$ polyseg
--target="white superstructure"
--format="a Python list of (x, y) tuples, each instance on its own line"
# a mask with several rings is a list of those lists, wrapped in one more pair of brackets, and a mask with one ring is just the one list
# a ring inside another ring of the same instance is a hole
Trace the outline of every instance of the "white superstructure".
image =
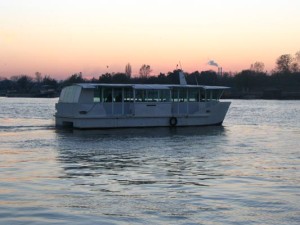
[(86, 83), (82, 84), (76, 84), (63, 89), (60, 96), (59, 101), (56, 105), (56, 112), (55, 117), (57, 126), (69, 126), (82, 129), (95, 128), (110, 128), (133, 127), (162, 127), (189, 126), (221, 125), (230, 106), (230, 102), (220, 102), (219, 100), (224, 90), (229, 87), (215, 86), (187, 85), (188, 84), (174, 85), (162, 85), (156, 84), (152, 85), (140, 84), (97, 84)]

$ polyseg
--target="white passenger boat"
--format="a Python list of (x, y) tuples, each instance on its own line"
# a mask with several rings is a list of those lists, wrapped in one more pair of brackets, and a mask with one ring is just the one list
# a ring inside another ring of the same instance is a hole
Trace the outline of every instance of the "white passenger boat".
[(145, 84), (110, 84), (90, 83), (76, 84), (64, 88), (56, 105), (56, 112), (55, 116), (56, 122), (56, 126), (61, 127), (65, 126), (82, 129), (107, 128), (150, 127), (200, 126), (215, 125), (221, 125), (230, 106), (230, 102), (223, 102), (219, 101), (222, 94), (229, 87), (218, 86), (188, 85), (185, 80), (182, 72), (180, 72), (180, 85), (165, 85), (155, 84), (151, 85)]

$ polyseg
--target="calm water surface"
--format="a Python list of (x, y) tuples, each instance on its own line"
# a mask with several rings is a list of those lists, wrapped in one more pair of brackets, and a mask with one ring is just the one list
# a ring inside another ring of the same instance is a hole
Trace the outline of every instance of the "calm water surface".
[(223, 127), (212, 127), (171, 129), (167, 128), (77, 131), (55, 130), (53, 117), (56, 99), (38, 99), (0, 98), (0, 224), (182, 224), (300, 224), (300, 101), (272, 101), (252, 100), (247, 101), (233, 100)]

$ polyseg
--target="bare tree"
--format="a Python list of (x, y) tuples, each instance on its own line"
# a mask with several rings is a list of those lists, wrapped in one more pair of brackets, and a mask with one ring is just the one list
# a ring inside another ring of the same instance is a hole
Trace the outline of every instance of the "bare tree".
[(282, 55), (276, 60), (277, 68), (276, 68), (278, 72), (285, 73), (290, 73), (291, 71), (293, 61), (293, 57), (289, 54), (286, 54)]
[(292, 72), (294, 73), (299, 72), (299, 66), (297, 62), (293, 62), (291, 65), (291, 69), (290, 67), (291, 72)]
[(295, 53), (295, 59), (297, 63), (300, 63), (300, 51), (299, 51)]
[(141, 78), (146, 78), (151, 74), (152, 70), (150, 66), (150, 65), (143, 64), (140, 69), (139, 72)]
[(250, 70), (251, 70), (257, 73), (263, 73), (264, 71), (265, 66), (263, 62), (256, 62), (253, 64), (251, 64)]
[(130, 78), (132, 73), (132, 68), (129, 62), (125, 67), (125, 73), (128, 78)]
[(35, 79), (37, 83), (41, 83), (42, 79), (42, 74), (39, 72), (35, 72)]
[(294, 56), (293, 61), (291, 67), (292, 72), (299, 72), (300, 70), (300, 51), (299, 51), (295, 53), (295, 58)]

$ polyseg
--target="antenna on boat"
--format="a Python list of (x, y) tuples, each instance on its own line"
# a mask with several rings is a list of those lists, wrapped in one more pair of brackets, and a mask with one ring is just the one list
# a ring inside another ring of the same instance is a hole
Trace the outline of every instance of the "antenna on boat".
[(197, 86), (200, 85), (198, 83), (197, 76), (196, 74), (195, 77), (195, 78)]
[(179, 77), (180, 85), (187, 85), (187, 84), (184, 73), (183, 72), (181, 62), (179, 61), (180, 68), (179, 73)]
[(180, 69), (182, 70), (181, 60), (180, 62), (179, 60)]

